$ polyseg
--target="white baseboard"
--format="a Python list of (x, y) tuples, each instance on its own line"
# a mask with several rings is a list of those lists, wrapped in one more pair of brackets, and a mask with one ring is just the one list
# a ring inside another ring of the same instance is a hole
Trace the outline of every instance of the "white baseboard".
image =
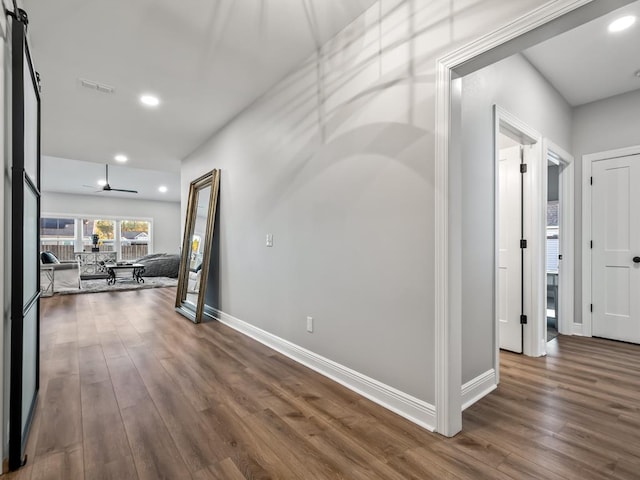
[(572, 328), (572, 335), (581, 336), (585, 336), (584, 329), (584, 324), (582, 323), (573, 323)]
[(497, 388), (496, 381), (496, 374), (494, 369), (490, 369), (468, 382), (462, 385), (462, 409), (463, 411), (470, 406)]
[(435, 407), (430, 404), (326, 358), (245, 322), (221, 311), (205, 306), (205, 315), (222, 323), (240, 332), (273, 349), (293, 360), (339, 383), (349, 389), (359, 394), (430, 431), (434, 431), (436, 423)]

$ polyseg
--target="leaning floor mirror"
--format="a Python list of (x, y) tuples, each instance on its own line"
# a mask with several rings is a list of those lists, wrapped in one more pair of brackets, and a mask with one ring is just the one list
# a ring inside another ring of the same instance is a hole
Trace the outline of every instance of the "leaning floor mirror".
[(182, 250), (176, 300), (176, 310), (196, 323), (202, 322), (205, 301), (206, 288), (214, 231), (214, 224), (216, 213), (219, 185), (220, 170), (215, 169), (192, 181), (190, 185)]

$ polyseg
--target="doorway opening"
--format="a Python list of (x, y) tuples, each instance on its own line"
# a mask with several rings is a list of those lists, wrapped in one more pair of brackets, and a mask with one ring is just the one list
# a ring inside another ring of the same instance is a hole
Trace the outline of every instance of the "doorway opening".
[[(436, 195), (436, 286), (436, 393), (437, 432), (451, 436), (461, 429), (460, 406), (470, 404), (463, 401), (465, 386), (479, 384), (475, 401), (496, 387), (482, 380), (491, 378), (488, 362), (487, 349), (497, 350), (495, 341), (492, 346), (484, 341), (482, 330), (472, 322), (480, 318), (486, 323), (491, 306), (486, 301), (487, 283), (478, 280), (487, 277), (486, 251), (489, 243), (495, 245), (486, 228), (491, 219), (487, 213), (486, 200), (495, 195), (487, 186), (487, 174), (475, 175), (478, 170), (472, 162), (464, 163), (461, 159), (465, 144), (461, 139), (461, 119), (469, 117), (462, 107), (461, 81), (467, 76), (540, 42), (605, 14), (630, 2), (600, 2), (560, 0), (545, 5), (499, 30), (440, 59), (437, 66), (436, 83), (436, 158), (435, 173)], [(546, 345), (544, 322), (540, 322), (541, 332), (535, 332), (526, 323), (523, 332), (524, 346), (544, 352)], [(563, 283), (569, 275), (558, 274), (558, 305), (557, 326), (560, 334), (573, 319), (563, 311)], [(541, 235), (532, 238), (540, 243), (541, 252), (545, 252), (546, 212), (547, 198), (539, 203), (540, 216), (534, 220)], [(536, 125), (536, 121), (528, 119), (550, 113), (544, 103), (527, 104), (524, 118)], [(500, 82), (480, 81), (475, 84), (494, 88), (489, 95), (478, 95), (479, 100), (494, 99), (501, 91)], [(539, 255), (540, 262), (535, 264), (532, 275), (538, 274), (542, 286), (546, 284), (545, 258)], [(529, 89), (504, 106), (521, 106), (532, 97)], [(475, 160), (486, 160), (484, 145), (476, 143), (470, 149)], [(532, 304), (546, 305), (546, 289), (540, 289), (541, 298), (535, 298)], [(558, 241), (569, 244), (562, 231), (563, 225), (558, 224)], [(567, 146), (573, 144), (549, 129), (548, 135), (558, 138)], [(469, 226), (479, 226), (479, 233), (468, 234)], [(547, 188), (539, 175), (537, 188)], [(518, 87), (537, 87), (531, 83), (519, 83)], [(481, 124), (473, 133), (481, 132), (484, 128)], [(566, 137), (568, 130), (561, 128), (560, 133)], [(479, 198), (485, 203), (478, 205), (474, 198)], [(479, 316), (476, 305), (484, 309)], [(484, 364), (473, 363), (478, 357)], [(571, 115), (563, 115), (563, 119), (571, 119)], [(513, 77), (501, 76), (513, 82)], [(479, 273), (480, 268), (485, 274), (483, 278)], [(552, 99), (557, 91), (545, 99)], [(493, 378), (498, 382), (497, 370)], [(523, 57), (515, 62), (522, 64)], [(514, 68), (516, 73), (523, 69)], [(546, 315), (546, 309), (540, 315)]]
[(535, 239), (536, 195), (535, 180), (538, 170), (537, 166), (540, 153), (540, 137), (538, 133), (498, 106), (494, 106), (496, 133), (494, 147), (496, 154), (495, 224), (496, 262), (495, 286), (496, 298), (496, 349), (495, 370), (499, 371), (499, 349), (520, 353), (532, 354), (525, 344), (525, 325), (530, 321), (536, 324), (535, 303), (537, 284), (535, 277), (535, 261), (539, 243)]
[(574, 171), (573, 156), (500, 106), (494, 105), (495, 136), (494, 140), (496, 181), (495, 192), (495, 286), (496, 344), (494, 366), (497, 381), (499, 377), (499, 349), (532, 356), (542, 356), (546, 354), (548, 342), (560, 334), (571, 334), (573, 321), (573, 281)]
[(545, 203), (544, 253), (546, 288), (544, 311), (546, 320), (546, 343), (554, 340), (559, 335), (570, 335), (575, 333), (574, 328), (574, 225), (575, 221), (574, 204), (574, 157), (550, 140), (543, 139), (543, 155), (547, 165), (543, 170), (543, 193), (542, 198)]
[(558, 335), (559, 301), (559, 279), (560, 271), (559, 264), (562, 259), (560, 248), (560, 228), (561, 217), (559, 213), (560, 202), (559, 189), (560, 170), (562, 166), (557, 156), (549, 152), (547, 159), (547, 183), (546, 226), (545, 244), (546, 248), (546, 316), (546, 339), (547, 343), (556, 339)]

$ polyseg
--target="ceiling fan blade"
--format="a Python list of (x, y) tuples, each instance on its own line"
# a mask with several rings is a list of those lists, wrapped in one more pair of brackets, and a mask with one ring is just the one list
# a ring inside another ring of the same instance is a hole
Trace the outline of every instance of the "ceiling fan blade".
[(94, 191), (91, 193), (100, 193), (104, 191), (103, 187), (98, 190), (95, 190), (95, 188), (97, 188), (93, 185), (88, 185), (84, 184), (80, 186), (86, 188), (94, 189)]
[[(137, 190), (112, 188), (109, 183), (108, 177), (109, 173), (109, 165), (105, 163), (105, 183), (100, 190), (96, 191), (95, 193), (112, 191), (137, 194), (138, 192)], [(89, 185), (81, 185), (84, 187), (91, 188), (96, 188)]]
[(138, 191), (136, 190), (120, 189), (114, 188), (110, 188), (110, 191), (124, 192), (129, 193), (136, 193), (137, 195)]

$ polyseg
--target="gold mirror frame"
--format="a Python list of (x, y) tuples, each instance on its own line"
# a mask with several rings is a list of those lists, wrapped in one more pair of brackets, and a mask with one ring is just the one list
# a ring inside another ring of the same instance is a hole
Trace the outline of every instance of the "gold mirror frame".
[[(220, 174), (219, 170), (215, 169), (200, 177), (190, 183), (185, 226), (184, 231), (175, 307), (177, 311), (191, 320), (195, 323), (201, 323), (203, 315), (205, 302), (206, 287), (209, 270), (209, 265), (214, 232), (214, 225), (216, 213), (219, 188), (219, 180)], [(200, 274), (197, 291), (197, 301), (194, 309), (187, 300), (190, 268), (193, 245), (193, 239), (196, 222), (199, 192), (211, 186), (206, 221), (205, 234), (202, 240), (203, 246)]]

